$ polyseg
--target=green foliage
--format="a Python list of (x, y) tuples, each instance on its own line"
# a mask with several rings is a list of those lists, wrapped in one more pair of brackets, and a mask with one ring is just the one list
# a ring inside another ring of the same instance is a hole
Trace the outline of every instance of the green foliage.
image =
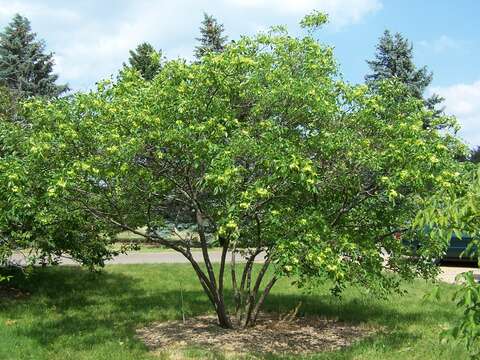
[[(370, 86), (374, 86), (378, 81), (388, 79), (395, 78), (407, 87), (410, 95), (419, 99), (423, 99), (427, 108), (433, 111), (436, 116), (440, 115), (442, 111), (435, 108), (444, 100), (435, 94), (428, 98), (424, 99), (424, 94), (426, 89), (431, 83), (433, 75), (429, 72), (425, 66), (418, 70), (413, 61), (413, 48), (409, 41), (400, 34), (396, 32), (393, 36), (387, 29), (380, 39), (376, 49), (375, 60), (367, 61), (372, 73), (366, 76), (365, 79)], [(429, 124), (424, 125), (429, 127)]]
[(479, 216), (480, 212), (480, 171), (478, 167), (469, 163), (463, 163), (463, 169), (461, 173), (453, 174), (456, 180), (449, 186), (428, 201), (428, 206), (421, 212), (418, 215), (415, 222), (419, 227), (426, 226), (430, 228), (432, 237), (441, 237), (449, 241), (451, 236), (455, 235), (460, 238), (463, 236), (468, 236), (473, 238), (465, 254), (467, 256), (478, 257), (479, 255), (475, 245), (478, 243), (480, 224)]
[[(47, 143), (54, 140), (51, 136), (43, 133), (42, 148), (35, 147), (35, 131), (30, 123), (27, 127), (24, 121), (16, 121), (16, 116), (25, 119), (23, 109), (17, 104), (10, 102), (6, 96), (7, 105), (4, 109), (13, 109), (0, 116), (0, 266), (7, 265), (9, 257), (16, 251), (23, 250), (29, 262), (41, 261), (55, 263), (57, 256), (68, 255), (88, 266), (103, 265), (105, 260), (117, 252), (111, 252), (107, 248), (111, 238), (100, 233), (101, 229), (93, 223), (89, 224), (82, 220), (78, 211), (58, 202), (53, 201), (48, 174), (56, 165), (49, 162), (47, 158), (42, 158), (43, 165), (39, 168), (32, 167), (32, 160), (41, 156), (41, 152), (52, 147)], [(13, 119), (8, 113), (16, 115)]]
[(319, 28), (328, 22), (328, 15), (319, 11), (315, 11), (310, 14), (306, 15), (301, 21), (300, 24), (302, 28), (312, 29), (316, 29)]
[(0, 285), (3, 282), (7, 282), (11, 280), (12, 276), (7, 276), (0, 274)]
[(195, 55), (197, 59), (201, 59), (205, 54), (212, 52), (222, 52), (225, 48), (228, 37), (223, 35), (224, 31), (224, 27), (223, 24), (219, 24), (217, 20), (211, 15), (204, 13), (204, 18), (201, 24), (200, 31), (200, 37), (195, 39), (200, 43), (195, 49)]
[(471, 359), (480, 359), (480, 286), (474, 277), (472, 272), (466, 272), (458, 276), (457, 280), (462, 281), (462, 285), (457, 291), (454, 296), (454, 298), (457, 302), (456, 304), (459, 309), (463, 310), (463, 313), (459, 324), (458, 324), (445, 333), (445, 335), (462, 340), (465, 344)]
[(15, 99), (13, 95), (9, 89), (5, 87), (0, 85), (0, 121), (12, 121), (16, 118), (17, 112), (17, 105)]
[[(480, 170), (477, 166), (472, 172), (461, 177), (450, 190), (447, 190), (433, 198), (430, 202), (430, 206), (420, 213), (415, 222), (420, 227), (428, 226), (433, 229), (430, 236), (443, 239), (448, 243), (453, 234), (460, 238), (465, 235), (472, 238), (463, 255), (479, 259), (480, 237)], [(457, 279), (462, 282), (454, 298), (457, 302), (458, 308), (462, 310), (463, 314), (458, 325), (446, 333), (452, 337), (465, 343), (472, 359), (480, 358), (479, 348), (480, 332), (480, 285), (474, 278), (472, 272), (463, 274)], [(467, 169), (472, 164), (466, 164)]]
[(43, 41), (36, 40), (36, 34), (31, 31), (30, 23), (28, 19), (17, 14), (13, 18), (11, 22), (0, 35), (0, 84), (6, 86), (13, 92), (15, 96), (23, 98), (33, 96), (41, 96), (49, 98), (58, 96), (68, 90), (68, 86), (54, 84), (59, 77), (52, 73), (54, 64), (53, 57), (53, 53), (45, 54), (45, 45)]
[(134, 51), (130, 49), (130, 56), (129, 61), (130, 67), (138, 71), (142, 76), (146, 80), (152, 80), (158, 73), (161, 69), (162, 51), (156, 51), (152, 45), (148, 43), (141, 43)]

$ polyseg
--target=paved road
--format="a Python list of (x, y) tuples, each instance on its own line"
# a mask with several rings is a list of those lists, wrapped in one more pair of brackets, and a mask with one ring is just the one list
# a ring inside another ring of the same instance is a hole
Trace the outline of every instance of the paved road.
[(455, 263), (445, 264), (441, 265), (442, 272), (439, 278), (442, 281), (449, 283), (455, 283), (455, 278), (458, 274), (469, 271), (473, 271), (475, 279), (480, 282), (480, 269), (476, 267), (471, 267), (471, 265), (467, 265)]
[[(122, 254), (107, 262), (107, 264), (144, 264), (167, 263), (188, 263), (188, 260), (178, 253), (171, 251), (167, 251), (163, 252), (154, 253), (140, 252), (133, 252), (126, 254)], [(469, 271), (473, 271), (476, 278), (480, 281), (480, 268), (474, 268), (461, 264), (453, 263), (451, 264), (445, 264), (441, 266), (442, 272), (439, 278), (442, 281), (449, 283), (454, 283), (457, 275), (463, 272)], [(212, 262), (219, 262), (221, 257), (221, 251), (210, 251), (209, 253)], [(75, 265), (77, 263), (67, 258), (63, 258), (61, 262), (62, 265)], [(194, 251), (193, 255), (196, 261), (204, 261), (200, 251)], [(24, 264), (22, 257), (17, 255), (13, 257), (13, 261), (20, 264)], [(262, 261), (261, 255), (259, 255), (256, 261)], [(242, 261), (238, 256), (237, 258), (238, 263)]]
[[(140, 264), (163, 263), (188, 263), (188, 260), (184, 256), (177, 252), (173, 251), (167, 251), (165, 252), (154, 253), (142, 252), (133, 252), (126, 254), (122, 254), (107, 262), (107, 264)], [(221, 251), (209, 251), (209, 255), (212, 262), (220, 262), (221, 258)], [(201, 251), (192, 251), (193, 256), (196, 261), (203, 262), (203, 256)], [(241, 257), (237, 254), (237, 261), (241, 262), (242, 261)], [(261, 261), (262, 259), (260, 254), (256, 261)], [(231, 255), (227, 254), (227, 259), (231, 259)]]
[[(182, 255), (174, 251), (167, 251), (163, 252), (154, 253), (144, 252), (131, 252), (127, 254), (122, 254), (106, 262), (108, 264), (143, 264), (166, 263), (188, 263), (188, 260)], [(209, 255), (212, 262), (220, 262), (221, 256), (221, 251), (209, 251)], [(25, 263), (24, 258), (19, 254), (12, 256), (11, 261), (20, 265), (24, 265)], [(203, 262), (203, 257), (201, 251), (192, 251), (193, 256), (196, 261)], [(76, 265), (76, 262), (68, 258), (61, 258), (61, 265)], [(262, 254), (259, 254), (256, 261), (263, 261)], [(237, 255), (237, 262), (246, 261), (239, 256), (241, 255)], [(231, 255), (227, 253), (227, 258), (230, 259)]]

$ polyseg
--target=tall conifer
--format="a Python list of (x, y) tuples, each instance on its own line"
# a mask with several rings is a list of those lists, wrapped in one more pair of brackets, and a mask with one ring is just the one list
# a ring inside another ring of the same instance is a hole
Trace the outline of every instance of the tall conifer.
[(376, 49), (375, 59), (367, 62), (372, 72), (365, 77), (366, 82), (371, 86), (375, 86), (378, 81), (391, 78), (395, 78), (406, 85), (412, 96), (424, 100), (426, 106), (438, 115), (443, 111), (436, 107), (444, 100), (441, 97), (435, 94), (425, 99), (424, 95), (426, 90), (431, 83), (433, 75), (425, 66), (417, 68), (413, 60), (413, 47), (411, 43), (399, 33), (392, 34), (387, 29), (380, 39)]
[(204, 13), (204, 18), (201, 24), (200, 31), (200, 37), (195, 39), (201, 43), (196, 47), (195, 51), (195, 55), (197, 59), (201, 59), (201, 57), (210, 52), (219, 52), (223, 51), (226, 45), (228, 38), (227, 36), (223, 35), (224, 31), (224, 26), (217, 21), (213, 16)]
[(156, 51), (152, 45), (145, 42), (137, 46), (136, 50), (130, 50), (130, 54), (129, 63), (131, 67), (139, 71), (142, 76), (145, 80), (152, 80), (158, 73), (161, 69), (161, 63), (162, 53), (160, 50)]
[(36, 39), (36, 35), (31, 29), (30, 23), (28, 19), (17, 14), (0, 35), (0, 84), (5, 86), (10, 89), (15, 96), (21, 98), (33, 96), (56, 97), (68, 90), (68, 85), (56, 85), (58, 75), (53, 73), (54, 60), (52, 53), (45, 53), (45, 45), (44, 41)]

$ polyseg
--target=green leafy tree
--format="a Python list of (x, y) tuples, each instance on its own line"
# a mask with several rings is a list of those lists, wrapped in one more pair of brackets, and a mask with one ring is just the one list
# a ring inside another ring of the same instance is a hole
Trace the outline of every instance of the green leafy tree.
[(31, 31), (30, 23), (28, 19), (17, 14), (0, 35), (0, 83), (9, 88), (16, 96), (23, 98), (33, 96), (56, 97), (68, 90), (68, 85), (57, 85), (56, 83), (58, 76), (52, 73), (54, 64), (53, 53), (46, 54), (44, 41), (36, 41), (36, 34)]
[(228, 37), (223, 35), (224, 32), (224, 28), (223, 24), (219, 24), (217, 20), (212, 16), (204, 13), (204, 18), (201, 24), (200, 31), (201, 36), (195, 39), (201, 43), (195, 49), (195, 55), (197, 59), (201, 59), (206, 53), (213, 52), (222, 52), (225, 48)]
[(137, 46), (136, 50), (130, 50), (130, 54), (129, 63), (130, 67), (140, 72), (140, 73), (145, 80), (151, 80), (158, 74), (161, 69), (162, 51), (156, 51), (152, 45), (145, 42)]
[(424, 99), (425, 105), (434, 112), (437, 117), (443, 111), (436, 108), (443, 100), (441, 97), (435, 94), (428, 98), (424, 98), (425, 91), (430, 84), (432, 80), (433, 75), (425, 66), (418, 69), (414, 63), (413, 58), (413, 47), (411, 43), (399, 33), (392, 34), (387, 29), (380, 39), (376, 49), (375, 59), (367, 62), (372, 72), (365, 77), (367, 84), (374, 86), (381, 80), (394, 78), (407, 86), (410, 95), (420, 99)]
[(0, 88), (0, 269), (14, 265), (9, 258), (16, 252), (22, 252), (26, 262), (18, 266), (23, 266), (40, 262), (45, 263), (56, 263), (61, 256), (68, 256), (91, 268), (104, 264), (105, 260), (119, 252), (110, 250), (110, 238), (102, 234), (100, 228), (94, 224), (88, 224), (78, 217), (80, 213), (53, 200), (53, 193), (45, 176), (52, 168), (44, 158), (43, 168), (31, 168), (33, 158), (42, 157), (42, 152), (49, 148), (48, 142), (53, 139), (46, 134), (40, 135), (45, 137), (40, 149), (32, 140), (35, 136), (34, 125), (27, 118), (25, 111), (7, 89)]
[[(34, 136), (19, 143), (24, 152), (19, 173), (9, 166), (3, 178), (18, 174), (14, 182), (5, 181), (5, 187), (18, 186), (21, 200), (35, 199), (26, 189), (39, 186), (47, 192), (42, 217), (75, 214), (74, 228), (79, 234), (90, 226), (95, 226), (85, 237), (96, 233), (106, 237), (127, 230), (179, 252), (190, 262), (223, 327), (253, 325), (268, 294), (281, 276), (292, 277), (300, 287), (329, 282), (336, 294), (349, 284), (384, 294), (399, 289), (401, 279), (435, 276), (437, 269), (430, 260), (437, 256), (438, 239), (432, 239), (414, 256), (394, 235), (400, 232), (412, 237), (412, 219), (432, 192), (449, 186), (459, 165), (452, 157), (452, 149), (460, 146), (455, 138), (440, 131), (420, 131), (424, 118), (430, 114), (419, 99), (407, 96), (409, 90), (393, 80), (384, 81), (373, 89), (363, 86), (351, 86), (338, 80), (336, 65), (331, 48), (321, 45), (311, 36), (295, 38), (281, 28), (252, 37), (244, 37), (221, 52), (211, 52), (204, 55), (201, 62), (167, 61), (155, 82), (144, 81), (137, 72), (125, 70), (117, 83), (101, 82), (97, 91), (51, 102), (36, 101), (28, 105)], [(189, 217), (196, 227), (196, 238), (200, 242), (204, 266), (191, 255), (194, 238), (182, 236), (173, 226), (170, 237), (165, 236), (165, 211), (172, 203), (181, 217)], [(212, 266), (206, 232), (212, 233), (222, 252), (218, 271)], [(229, 311), (225, 292), (226, 270), (231, 274), (234, 309)], [(321, 18), (309, 16), (302, 23), (305, 27), (318, 26), (326, 20), (320, 13)], [(258, 272), (253, 270), (254, 261), (261, 262)], [(238, 257), (246, 257), (245, 263), (238, 263)], [(137, 231), (142, 226), (148, 227), (146, 232)]]

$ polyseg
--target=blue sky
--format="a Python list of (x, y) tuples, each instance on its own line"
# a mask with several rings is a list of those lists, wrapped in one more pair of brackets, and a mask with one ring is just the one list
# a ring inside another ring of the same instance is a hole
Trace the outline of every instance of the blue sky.
[(429, 92), (435, 92), (445, 97), (446, 112), (457, 116), (463, 127), (461, 134), (470, 145), (480, 145), (480, 22), (477, 17), (480, 12), (480, 1), (476, 0), (252, 0), (227, 0), (221, 1), (187, 0), (166, 1), (140, 0), (134, 1), (120, 0), (114, 1), (0, 0), (0, 28), (4, 27), (15, 13), (19, 13), (31, 19), (33, 29), (46, 41), (48, 49), (55, 52), (56, 70), (62, 82), (68, 82), (74, 90), (90, 89), (95, 82), (116, 73), (128, 56), (128, 50), (134, 48), (139, 42), (149, 41), (156, 47), (162, 49), (168, 58), (181, 57), (191, 58), (203, 11), (211, 13), (224, 23), (227, 33), (232, 40), (243, 34), (251, 34), (275, 24), (286, 24), (294, 33), (299, 31), (298, 22), (303, 15), (313, 9), (326, 11), (330, 17), (330, 24), (318, 34), (319, 41), (335, 46), (335, 52), (345, 79), (353, 83), (361, 82), (368, 69), (365, 60), (373, 57), (377, 40), (385, 29), (401, 32), (413, 43), (417, 66), (427, 65), (434, 74), (434, 79)]

